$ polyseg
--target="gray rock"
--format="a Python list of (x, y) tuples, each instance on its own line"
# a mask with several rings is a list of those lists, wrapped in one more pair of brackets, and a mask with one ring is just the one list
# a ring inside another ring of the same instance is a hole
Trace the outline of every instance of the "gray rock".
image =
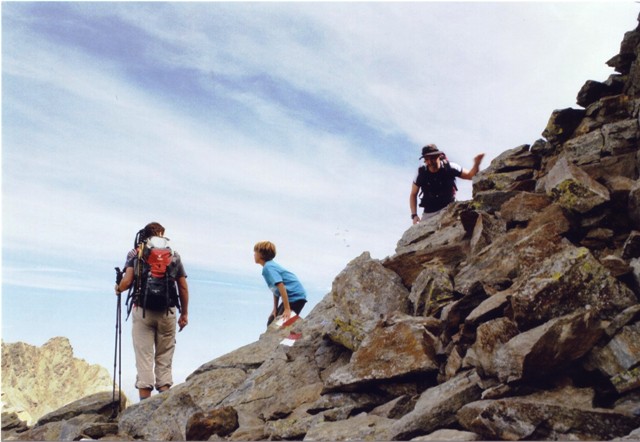
[(153, 396), (127, 408), (122, 414), (119, 420), (119, 433), (135, 439), (158, 440), (186, 440), (186, 425), (190, 417), (194, 414), (203, 411), (193, 400), (185, 389), (177, 387), (166, 392)]
[(501, 346), (497, 348), (492, 366), (497, 371), (496, 375), (501, 382), (511, 382), (526, 379), (534, 379), (542, 377), (569, 362), (574, 361), (588, 353), (603, 334), (604, 325), (592, 311), (584, 311), (575, 312), (559, 318), (553, 319), (535, 328), (517, 335)]
[(207, 413), (200, 412), (196, 413), (189, 417), (186, 427), (186, 440), (208, 440), (212, 435), (225, 436), (229, 435), (238, 428), (238, 415), (235, 409), (231, 407), (221, 407), (205, 412)]
[(368, 332), (372, 330), (381, 318), (396, 311), (408, 313), (409, 309), (409, 292), (403, 285), (398, 275), (382, 265), (379, 260), (373, 260), (368, 253), (364, 253), (349, 264), (334, 280), (332, 290), (330, 295), (337, 310), (333, 329), (328, 332), (328, 337), (333, 341), (353, 351), (357, 349)]
[(607, 188), (593, 179), (584, 171), (578, 167), (572, 164), (565, 157), (561, 157), (556, 163), (546, 176), (545, 187), (546, 193), (556, 201), (564, 208), (582, 214), (586, 213), (610, 201), (610, 195)]
[(40, 347), (33, 346), (22, 342), (12, 343), (2, 342), (2, 410), (16, 411), (21, 419), (31, 426), (43, 416), (75, 401), (99, 392), (112, 392), (113, 388), (112, 376), (105, 368), (74, 357), (72, 345), (66, 337), (53, 337)]
[(424, 269), (418, 276), (411, 289), (409, 299), (411, 302), (413, 316), (434, 316), (445, 305), (449, 302), (454, 299), (452, 277), (449, 272), (449, 269), (436, 260), (426, 265)]
[(511, 284), (520, 277), (528, 274), (540, 264), (546, 257), (571, 246), (562, 236), (571, 229), (571, 224), (565, 215), (563, 210), (558, 204), (552, 204), (533, 217), (524, 229), (514, 229), (507, 232), (499, 241), (495, 241), (489, 246), (466, 258), (462, 263), (455, 277), (455, 290), (465, 295), (480, 282), (486, 293), (491, 294), (505, 289), (505, 281)]
[(464, 367), (474, 367), (481, 376), (494, 376), (498, 375), (498, 370), (494, 367), (497, 350), (504, 344), (509, 341), (515, 336), (519, 334), (519, 330), (514, 322), (507, 318), (502, 317), (482, 324), (478, 327), (474, 344), (469, 348), (464, 359)]
[(438, 339), (427, 331), (422, 320), (408, 316), (395, 315), (388, 321), (382, 321), (368, 334), (352, 357), (348, 365), (342, 367), (331, 375), (325, 382), (325, 391), (354, 388), (360, 385), (378, 381), (389, 380), (416, 374), (437, 371), (439, 366), (436, 360), (436, 354), (440, 346)]
[(428, 435), (421, 436), (411, 439), (411, 441), (475, 441), (482, 440), (478, 434), (472, 432), (449, 429), (441, 429), (434, 432)]
[(400, 276), (407, 287), (411, 287), (428, 262), (439, 262), (446, 267), (465, 258), (468, 252), (469, 241), (465, 239), (467, 233), (459, 215), (467, 210), (467, 206), (459, 203), (452, 203), (437, 215), (424, 222), (414, 225), (406, 232), (398, 243), (395, 254), (382, 261), (385, 267), (392, 270)]
[(321, 422), (310, 428), (303, 440), (306, 441), (372, 441), (385, 440), (381, 435), (393, 420), (378, 416), (362, 413), (352, 418), (347, 420), (331, 422)]
[(485, 439), (496, 440), (606, 440), (628, 434), (640, 425), (640, 418), (606, 409), (593, 408), (590, 404), (590, 393), (585, 401), (584, 394), (571, 386), (554, 391), (544, 392), (527, 396), (507, 398), (498, 400), (485, 400), (471, 403), (462, 407), (457, 414), (459, 423), (466, 429), (479, 434)]
[(508, 289), (514, 318), (520, 328), (524, 330), (581, 308), (591, 308), (599, 316), (609, 319), (621, 311), (637, 302), (635, 295), (624, 285), (611, 276), (610, 272), (595, 259), (588, 249), (568, 247), (564, 250), (550, 256), (537, 264), (536, 268), (527, 277)]
[(550, 117), (546, 127), (542, 133), (542, 134), (549, 142), (561, 142), (570, 138), (579, 124), (585, 114), (585, 110), (580, 110), (569, 108), (565, 108), (567, 109), (555, 110)]
[(407, 414), (395, 422), (385, 431), (383, 440), (403, 440), (413, 436), (432, 433), (435, 429), (444, 428), (455, 422), (455, 414), (463, 405), (476, 400), (480, 397), (481, 390), (478, 384), (481, 378), (473, 371), (460, 374), (454, 378), (427, 390), (420, 396), (413, 411)]
[[(106, 416), (110, 416), (114, 410), (114, 406), (118, 407), (118, 404), (113, 402), (113, 396), (112, 392), (100, 392), (77, 400), (41, 417), (36, 424), (36, 427), (50, 422), (67, 420), (83, 414), (97, 414)], [(119, 405), (121, 411), (126, 407), (126, 396), (123, 394), (121, 403)], [(116, 401), (118, 397), (116, 392)]]
[(640, 387), (640, 377), (638, 371), (633, 369), (640, 366), (640, 322), (636, 322), (625, 326), (605, 345), (600, 347), (594, 348), (586, 362), (588, 368), (598, 370), (611, 379), (614, 386), (619, 393), (623, 393), (634, 389)]

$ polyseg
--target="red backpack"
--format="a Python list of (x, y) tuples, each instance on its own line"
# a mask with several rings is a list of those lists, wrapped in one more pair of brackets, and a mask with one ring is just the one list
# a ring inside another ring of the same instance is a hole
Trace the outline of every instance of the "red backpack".
[(130, 302), (143, 308), (143, 314), (147, 310), (168, 312), (170, 307), (179, 306), (179, 300), (175, 281), (170, 275), (174, 258), (174, 253), (169, 245), (169, 239), (162, 237), (154, 236), (142, 242), (138, 248), (138, 256), (134, 262), (134, 292)]

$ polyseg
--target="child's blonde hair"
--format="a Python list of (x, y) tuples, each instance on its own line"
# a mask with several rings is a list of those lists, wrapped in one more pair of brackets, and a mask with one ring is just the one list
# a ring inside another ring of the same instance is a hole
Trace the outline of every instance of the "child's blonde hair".
[(269, 241), (261, 241), (256, 243), (254, 247), (254, 252), (258, 252), (265, 261), (269, 261), (274, 259), (276, 255), (276, 245)]

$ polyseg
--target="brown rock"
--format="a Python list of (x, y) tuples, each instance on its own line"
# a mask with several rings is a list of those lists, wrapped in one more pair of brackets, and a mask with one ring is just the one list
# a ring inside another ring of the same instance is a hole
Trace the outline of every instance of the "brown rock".
[(233, 407), (221, 407), (209, 411), (205, 413), (201, 412), (196, 413), (188, 419), (186, 427), (186, 440), (192, 440), (201, 441), (208, 440), (212, 435), (225, 436), (229, 435), (238, 428), (238, 415), (236, 411)]

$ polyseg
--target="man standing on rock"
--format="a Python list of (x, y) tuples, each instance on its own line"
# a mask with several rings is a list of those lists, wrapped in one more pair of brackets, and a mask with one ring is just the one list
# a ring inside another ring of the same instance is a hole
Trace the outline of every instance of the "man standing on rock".
[[(479, 170), (484, 153), (477, 155), (473, 161), (473, 166), (470, 170), (464, 169), (456, 163), (452, 163), (447, 160), (443, 152), (439, 151), (435, 144), (430, 144), (422, 148), (422, 154), (420, 159), (424, 159), (425, 165), (420, 167), (412, 184), (410, 196), (410, 206), (412, 223), (416, 224), (433, 216), (454, 201), (457, 188), (455, 182), (456, 177), (469, 180), (473, 178)], [(420, 191), (422, 195), (420, 205), (425, 210), (421, 218), (417, 212), (417, 198)]]
[(137, 369), (136, 386), (141, 400), (150, 397), (154, 387), (161, 392), (168, 390), (173, 385), (172, 370), (172, 362), (176, 341), (176, 308), (181, 312), (177, 321), (180, 332), (188, 323), (188, 310), (189, 296), (185, 270), (178, 253), (170, 249), (168, 238), (164, 238), (164, 226), (152, 221), (139, 231), (135, 241), (136, 247), (129, 252), (126, 259), (124, 276), (115, 289), (118, 294), (134, 285), (131, 301), (133, 319), (132, 334)]

